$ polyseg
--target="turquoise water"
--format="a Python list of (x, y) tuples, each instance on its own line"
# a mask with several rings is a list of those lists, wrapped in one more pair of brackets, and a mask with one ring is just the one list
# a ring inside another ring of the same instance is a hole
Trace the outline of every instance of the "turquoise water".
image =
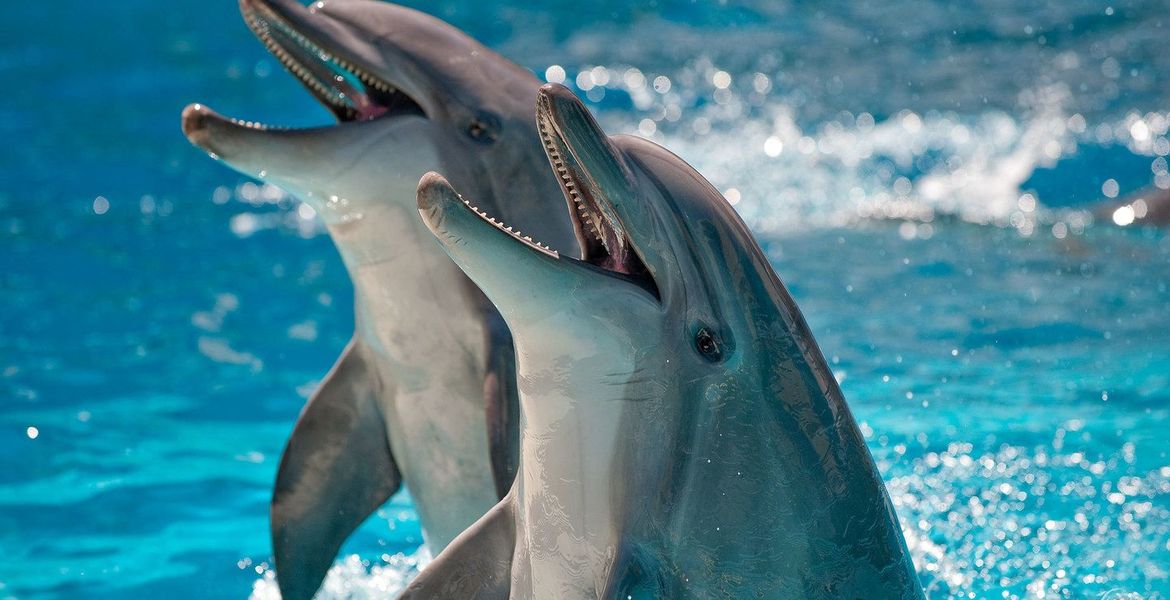
[[(1064, 2), (1040, 9), (1012, 4), (667, 2), (631, 6), (617, 2), (422, 5), (542, 75), (572, 83), (613, 131), (641, 132), (675, 149), (735, 201), (800, 303), (864, 430), (887, 481), (924, 583), (933, 597), (1164, 598), (1170, 594), (1170, 241), (1164, 231), (1096, 223), (1084, 209), (1105, 196), (1170, 183), (1166, 165), (1170, 119), (1170, 7), (1164, 2)], [(279, 454), (301, 405), (342, 348), (352, 328), (351, 288), (339, 259), (315, 219), (279, 190), (250, 183), (187, 145), (177, 127), (180, 109), (200, 100), (229, 115), (297, 126), (328, 123), (329, 117), (249, 34), (232, 4), (127, 2), (15, 3), (0, 22), (0, 455), (0, 598), (274, 597), (266, 522), (268, 497)], [(351, 539), (327, 585), (326, 598), (380, 597), (397, 588), (418, 564), (420, 535), (409, 497), (402, 493)]]

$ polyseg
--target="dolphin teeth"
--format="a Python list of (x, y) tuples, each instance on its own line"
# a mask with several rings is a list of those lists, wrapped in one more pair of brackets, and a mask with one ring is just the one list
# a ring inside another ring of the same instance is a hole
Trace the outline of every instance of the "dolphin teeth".
[(247, 25), (281, 64), (317, 94), (324, 102), (341, 111), (349, 121), (355, 119), (361, 115), (343, 92), (326, 82), (323, 82), (287, 50), (277, 38), (281, 37), (293, 41), (301, 48), (322, 61), (339, 67), (370, 87), (387, 94), (394, 94), (398, 92), (392, 85), (373, 76), (358, 68), (349, 61), (337, 56), (318, 45), (287, 23), (278, 15), (265, 11), (262, 15), (257, 9), (245, 10), (244, 18)]
[(520, 242), (525, 244), (554, 258), (559, 258), (559, 254), (549, 246), (533, 240), (530, 236), (524, 234), (519, 230), (507, 225), (501, 220), (491, 216), (484, 211), (473, 205), (459, 194), (459, 199), (475, 214), (492, 225), (497, 229), (507, 234)]
[(565, 160), (558, 149), (545, 119), (538, 118), (538, 132), (541, 138), (550, 161), (557, 172), (562, 183), (563, 188), (570, 201), (575, 203), (582, 231), (596, 239), (607, 252), (612, 252), (606, 239), (601, 232), (601, 228), (597, 221), (596, 216), (590, 213), (589, 208), (569, 170), (565, 163)]

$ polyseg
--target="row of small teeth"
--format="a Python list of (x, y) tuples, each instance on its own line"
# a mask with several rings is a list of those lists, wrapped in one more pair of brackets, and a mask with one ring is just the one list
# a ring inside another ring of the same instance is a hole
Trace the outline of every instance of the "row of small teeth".
[(261, 131), (286, 131), (291, 129), (287, 127), (273, 126), (267, 125), (257, 121), (247, 121), (235, 118), (229, 118), (229, 120), (233, 125)]
[(475, 206), (471, 204), (460, 195), (460, 201), (477, 215), (491, 224), (520, 241), (555, 258), (559, 258), (559, 253), (543, 243), (533, 240), (530, 236), (524, 235), (519, 231), (510, 226), (505, 225), (502, 221), (497, 220)]
[[(341, 101), (340, 96), (336, 91), (323, 85), (296, 60), (287, 53), (282, 46), (273, 39), (270, 33), (268, 21), (261, 19), (250, 12), (246, 17), (247, 23), (267, 47), (278, 59), (283, 65), (305, 83), (327, 98), (335, 105), (347, 110), (351, 110), (345, 103)], [(293, 35), (300, 35), (293, 32)]]
[(324, 50), (300, 33), (277, 18), (268, 19), (250, 11), (245, 16), (246, 22), (278, 60), (298, 77), (330, 100), (334, 105), (347, 111), (352, 115), (355, 111), (342, 100), (343, 96), (333, 89), (322, 84), (310, 73), (278, 43), (271, 37), (270, 28), (274, 24), (280, 28), (282, 34), (292, 37), (300, 45), (322, 59), (328, 61), (357, 76), (360, 81), (385, 93), (392, 94), (398, 92), (392, 86), (370, 75), (346, 61), (335, 56)]
[(570, 175), (561, 155), (557, 149), (544, 119), (540, 119), (538, 126), (544, 144), (563, 184), (576, 208), (582, 222), (587, 225), (589, 230), (597, 240), (606, 246), (606, 242), (593, 218), (589, 213), (585, 202)]

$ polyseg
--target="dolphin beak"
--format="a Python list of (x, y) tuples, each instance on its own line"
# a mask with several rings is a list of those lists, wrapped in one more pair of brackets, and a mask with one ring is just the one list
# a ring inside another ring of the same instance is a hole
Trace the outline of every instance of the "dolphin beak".
[(568, 203), (582, 251), (582, 256), (613, 271), (626, 272), (630, 256), (628, 240), (621, 220), (615, 212), (612, 199), (617, 196), (630, 195), (634, 192), (631, 175), (620, 154), (609, 142), (607, 136), (584, 105), (565, 87), (550, 83), (539, 90), (536, 119), (545, 151)]
[(225, 117), (204, 105), (192, 103), (183, 110), (181, 119), (182, 131), (191, 143), (218, 160), (222, 160), (236, 170), (255, 177), (281, 185), (290, 184), (294, 185), (308, 183), (303, 179), (322, 173), (324, 165), (313, 148), (319, 145), (317, 139), (331, 128), (296, 130), (271, 129), (264, 125)]
[[(524, 320), (538, 320), (537, 316), (555, 313), (559, 304), (559, 290), (575, 289), (585, 283), (592, 272), (573, 259), (561, 256), (555, 251), (489, 216), (461, 197), (440, 174), (430, 172), (420, 180), (416, 198), (420, 216), (449, 256), (494, 303), (512, 327), (523, 326)], [(518, 284), (518, 273), (522, 273), (522, 284)]]
[[(287, 153), (289, 145), (274, 143), (275, 138), (289, 135), (287, 131), (270, 129), (265, 125), (228, 118), (201, 104), (191, 104), (184, 108), (181, 118), (182, 131), (191, 143), (216, 158), (227, 162), (237, 169), (255, 175), (261, 166), (253, 163), (268, 154), (267, 158), (280, 160), (288, 157), (275, 157), (272, 153)], [(307, 160), (303, 166), (311, 166)]]
[(269, 50), (310, 92), (342, 121), (364, 121), (374, 119), (389, 113), (398, 114), (406, 112), (425, 113), (424, 109), (415, 99), (425, 100), (427, 95), (416, 77), (407, 76), (402, 65), (394, 61), (387, 65), (378, 43), (384, 40), (354, 24), (335, 18), (322, 8), (325, 3), (316, 3), (309, 9), (292, 0), (239, 0), (240, 11), (247, 25)]
[[(191, 104), (182, 111), (182, 131), (191, 143), (238, 171), (278, 185), (290, 191), (337, 193), (337, 182), (348, 176), (344, 172), (365, 160), (383, 160), (368, 156), (370, 139), (376, 140), (380, 151), (394, 157), (401, 170), (413, 173), (437, 166), (433, 140), (434, 128), (432, 122), (419, 116), (384, 119), (371, 123), (349, 123), (305, 129), (270, 128), (262, 124), (227, 118), (200, 104)], [(402, 182), (413, 187), (413, 180)], [(301, 198), (311, 202), (309, 195)]]
[(192, 104), (185, 107), (181, 116), (181, 127), (184, 134), (191, 143), (208, 152), (213, 152), (210, 147), (210, 140), (208, 134), (208, 116), (214, 112), (199, 104)]
[(622, 152), (616, 148), (585, 106), (566, 87), (556, 84), (547, 84), (540, 88), (537, 111), (537, 123), (547, 154), (570, 207), (585, 261), (613, 272), (640, 277), (648, 272), (655, 275), (656, 257), (645, 255), (641, 248), (658, 237), (653, 218)]

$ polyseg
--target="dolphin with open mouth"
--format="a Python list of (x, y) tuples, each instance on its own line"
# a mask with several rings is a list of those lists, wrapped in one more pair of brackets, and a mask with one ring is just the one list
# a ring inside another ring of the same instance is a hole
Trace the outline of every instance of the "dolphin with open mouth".
[(510, 494), (445, 550), (405, 591), (402, 598), (646, 599), (719, 598), (924, 598), (894, 511), (858, 427), (799, 310), (742, 221), (720, 194), (684, 161), (654, 143), (634, 137), (608, 137), (568, 89), (551, 84), (541, 89), (537, 117), (549, 157), (578, 227), (588, 234), (581, 261), (520, 238), (463, 200), (439, 174), (427, 174), (420, 183), (418, 203), (422, 217), (450, 255), (498, 307), (515, 336), (522, 422), (520, 466)]
[(539, 85), (535, 77), (444, 22), (407, 8), (368, 0), (328, 0), (305, 7), (292, 0), (240, 0), (240, 9), (249, 27), (269, 49), (339, 121), (336, 125), (294, 131), (222, 117), (201, 104), (184, 109), (182, 129), (194, 144), (241, 172), (278, 185), (312, 206), (323, 219), (355, 284), (356, 330), (352, 341), (302, 413), (281, 460), (271, 507), (271, 526), (278, 582), (285, 600), (312, 597), (343, 541), (355, 527), (405, 483), (418, 508), (428, 546), (434, 554), (499, 500), (512, 483), (516, 449), (514, 357), (510, 334), (493, 307), (441, 250), (418, 218), (415, 197), (419, 177), (438, 168), (500, 216), (554, 244), (576, 248), (575, 231), (561, 204), (531, 116)]

